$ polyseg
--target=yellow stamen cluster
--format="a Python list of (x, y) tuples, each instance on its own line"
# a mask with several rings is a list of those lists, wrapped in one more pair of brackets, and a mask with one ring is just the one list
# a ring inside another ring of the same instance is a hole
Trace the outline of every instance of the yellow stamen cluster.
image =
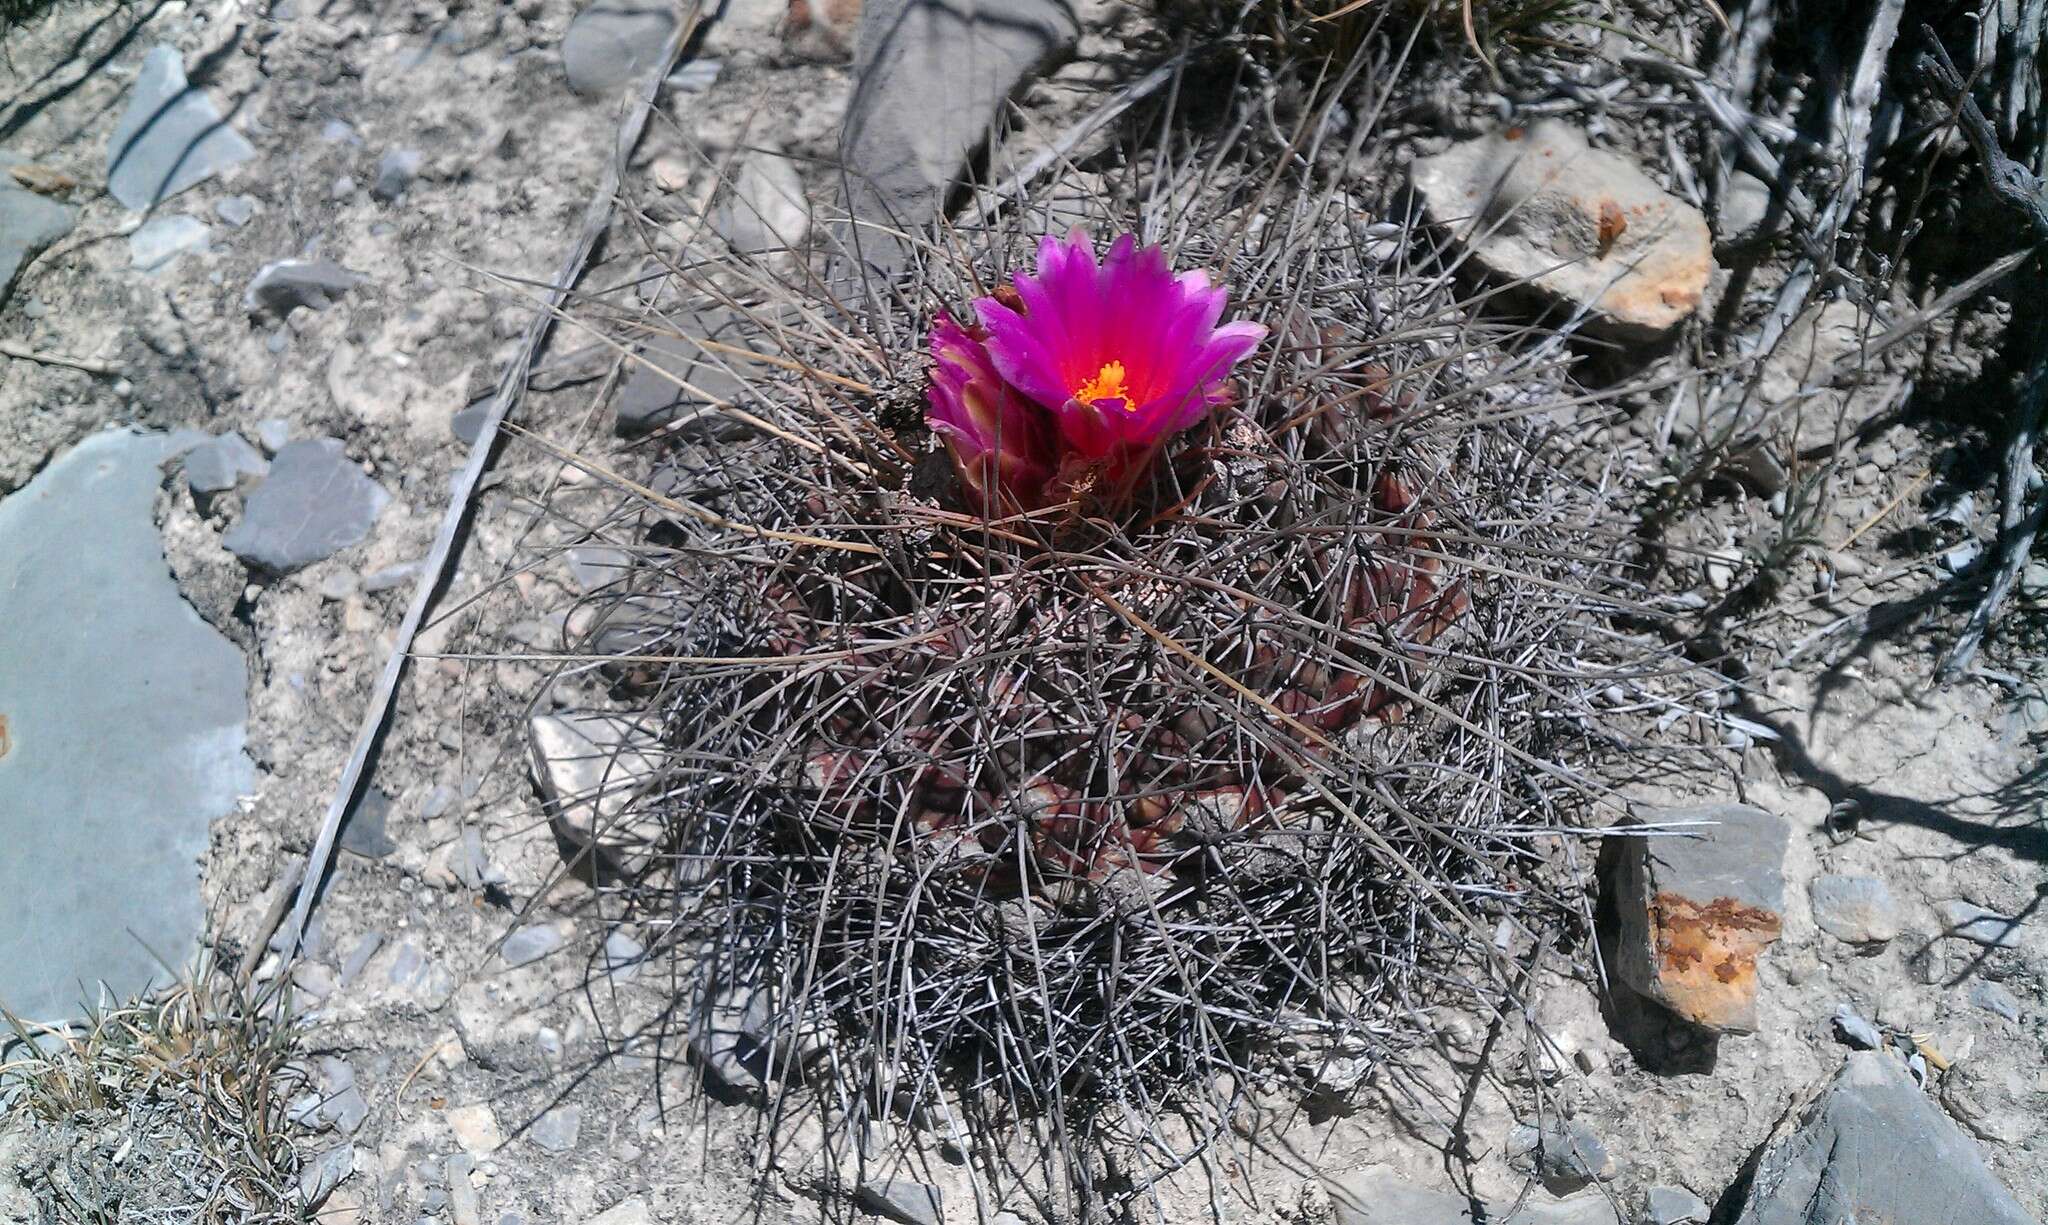
[(1125, 366), (1119, 361), (1112, 361), (1103, 365), (1096, 376), (1076, 390), (1073, 397), (1083, 403), (1092, 404), (1103, 399), (1121, 399), (1127, 411), (1133, 407), (1130, 397), (1124, 386), (1126, 375)]

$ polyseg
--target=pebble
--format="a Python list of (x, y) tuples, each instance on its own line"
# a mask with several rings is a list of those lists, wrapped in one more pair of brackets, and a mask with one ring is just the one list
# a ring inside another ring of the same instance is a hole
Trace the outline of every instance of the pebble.
[(574, 852), (594, 851), (603, 869), (630, 876), (654, 850), (661, 835), (658, 819), (629, 804), (645, 782), (662, 768), (666, 752), (642, 724), (626, 717), (597, 714), (536, 715), (528, 722), (530, 762), (556, 832)]
[(342, 443), (330, 437), (292, 442), (278, 451), (268, 475), (247, 498), (241, 518), (223, 535), (223, 545), (252, 567), (280, 574), (294, 571), (363, 541), (391, 497), (346, 457)]
[(341, 985), (346, 986), (358, 977), (369, 961), (381, 947), (385, 938), (381, 932), (373, 930), (359, 936), (343, 962), (340, 980)]
[(531, 963), (558, 951), (565, 943), (565, 935), (557, 924), (548, 923), (527, 926), (516, 930), (507, 937), (500, 949), (500, 956), (506, 965), (515, 967)]
[(153, 217), (129, 235), (131, 265), (144, 272), (155, 272), (166, 268), (187, 252), (202, 252), (208, 248), (211, 230), (205, 223), (189, 215), (178, 214)]
[(243, 476), (261, 477), (268, 472), (270, 465), (263, 455), (238, 434), (230, 432), (216, 436), (187, 452), (182, 463), (189, 489), (196, 493), (208, 494), (221, 492), (235, 487)]
[(354, 1070), (348, 1060), (328, 1055), (320, 1060), (323, 1099), (319, 1111), (319, 1116), (344, 1136), (351, 1136), (360, 1129), (368, 1115), (368, 1104), (358, 1086)]
[(372, 859), (381, 859), (393, 854), (398, 848), (394, 840), (389, 837), (386, 828), (393, 805), (392, 798), (374, 785), (364, 791), (344, 820), (338, 840), (341, 848), (354, 854)]
[(715, 214), (717, 232), (737, 251), (747, 254), (761, 254), (778, 250), (793, 250), (801, 244), (809, 225), (809, 209), (800, 177), (792, 160), (772, 152), (753, 152), (745, 155), (733, 175), (728, 193)]
[(603, 947), (605, 968), (608, 973), (622, 980), (629, 980), (637, 974), (639, 963), (644, 959), (646, 950), (641, 942), (623, 930), (615, 928), (607, 934)]
[(302, 307), (318, 312), (326, 310), (361, 282), (360, 276), (327, 260), (283, 259), (265, 264), (251, 281), (243, 297), (244, 309), (253, 317), (283, 320), (295, 309)]
[(1970, 539), (1942, 553), (1938, 560), (1942, 569), (1953, 575), (1961, 574), (1975, 564), (1982, 553), (1982, 543)]
[(352, 195), (357, 190), (357, 184), (352, 176), (343, 175), (336, 178), (332, 183), (329, 190), (330, 200), (341, 201)]
[(1857, 1050), (1878, 1050), (1884, 1046), (1883, 1036), (1877, 1027), (1857, 1014), (1847, 1003), (1838, 1005), (1831, 1022), (1836, 1039)]
[(1824, 931), (1845, 942), (1857, 944), (1884, 943), (1896, 937), (1901, 929), (1897, 906), (1885, 882), (1875, 877), (1824, 874), (1815, 878), (1808, 888), (1815, 923)]
[(1945, 921), (1944, 935), (1959, 937), (1987, 947), (2006, 949), (2018, 946), (2021, 919), (2001, 915), (1963, 900), (1952, 900), (1943, 906)]
[(321, 580), (318, 590), (324, 601), (339, 602), (357, 593), (358, 581), (353, 572), (342, 570), (331, 573)]
[(1559, 1195), (1579, 1189), (1594, 1181), (1611, 1179), (1616, 1171), (1615, 1161), (1597, 1135), (1582, 1121), (1561, 1122), (1552, 1119), (1544, 1125), (1539, 1134), (1537, 1150), (1539, 1170), (1547, 1187)]
[(1431, 221), (1445, 229), (1490, 280), (1516, 283), (1574, 314), (1584, 310), (1586, 330), (1622, 340), (1644, 342), (1660, 338), (1698, 309), (1715, 266), (1708, 223), (1696, 208), (1663, 190), (1628, 159), (1591, 147), (1583, 133), (1561, 120), (1546, 120), (1465, 142), (1415, 162), (1411, 179)]
[(1969, 1002), (1976, 1007), (1993, 1013), (2009, 1021), (2017, 1023), (2020, 1019), (2020, 1006), (2016, 997), (2001, 984), (1987, 980), (1976, 980), (1971, 986), (1968, 996)]
[(942, 1195), (937, 1187), (905, 1179), (869, 1180), (862, 1183), (856, 1196), (857, 1204), (868, 1211), (905, 1225), (942, 1225)]
[(146, 55), (129, 93), (127, 106), (108, 143), (107, 189), (123, 207), (141, 212), (221, 172), (254, 158), (256, 149), (227, 123), (206, 93), (189, 87), (180, 53), (171, 45), (158, 45)]
[(2023, 569), (2018, 586), (2022, 598), (2032, 602), (2048, 602), (2048, 562), (2033, 561), (2028, 563)]
[(605, 94), (633, 80), (650, 65), (668, 36), (675, 18), (665, 7), (639, 0), (595, 0), (573, 18), (560, 43), (560, 55), (569, 87), (577, 93), (592, 96)]
[(318, 1207), (354, 1169), (353, 1147), (347, 1142), (331, 1147), (303, 1165), (300, 1170), (298, 1187), (302, 1201), (308, 1209)]
[(560, 1106), (545, 1112), (534, 1121), (527, 1134), (534, 1144), (546, 1151), (558, 1154), (570, 1151), (575, 1147), (580, 1131), (580, 1108), (572, 1106)]
[(323, 125), (320, 135), (321, 140), (326, 143), (357, 143), (356, 133), (351, 125), (339, 119), (330, 119)]
[(1644, 1225), (1703, 1225), (1708, 1221), (1710, 1209), (1702, 1199), (1685, 1188), (1658, 1184), (1648, 1190)]
[(478, 1155), (494, 1151), (503, 1145), (503, 1137), (494, 1113), (488, 1104), (479, 1103), (447, 1109), (444, 1116), (457, 1142), (467, 1154)]
[(256, 202), (254, 198), (245, 194), (223, 197), (216, 202), (214, 210), (218, 218), (232, 228), (240, 228), (248, 223), (254, 216), (256, 209)]
[(13, 188), (8, 176), (0, 175), (0, 305), (4, 305), (11, 293), (22, 269), (39, 254), (71, 231), (76, 221), (76, 209), (30, 192)]
[(370, 191), (374, 198), (385, 203), (393, 203), (403, 196), (415, 180), (423, 162), (423, 156), (418, 150), (399, 148), (388, 150), (380, 157)]
[(473, 404), (453, 414), (450, 419), (450, 432), (466, 446), (474, 447), (490, 411), (490, 401), (486, 399)]
[(481, 1208), (478, 1194), (471, 1177), (475, 1168), (474, 1159), (466, 1153), (447, 1157), (444, 1166), (444, 1179), (446, 1184), (450, 1210), (454, 1225), (482, 1225)]
[(414, 560), (383, 567), (364, 575), (361, 582), (361, 590), (367, 594), (374, 594), (414, 583), (424, 568), (424, 561)]
[(653, 1225), (653, 1220), (648, 1202), (643, 1198), (636, 1196), (622, 1201), (586, 1220), (584, 1225)]

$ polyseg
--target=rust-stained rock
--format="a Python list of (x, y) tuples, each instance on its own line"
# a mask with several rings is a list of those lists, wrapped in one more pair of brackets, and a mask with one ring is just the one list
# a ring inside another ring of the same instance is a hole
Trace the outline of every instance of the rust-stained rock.
[(1626, 159), (1590, 147), (1579, 132), (1564, 122), (1547, 121), (1461, 143), (1414, 164), (1413, 180), (1431, 221), (1448, 229), (1488, 280), (1524, 284), (1538, 296), (1572, 309), (1587, 308), (1586, 330), (1623, 340), (1646, 341), (1660, 337), (1700, 308), (1713, 269), (1712, 238), (1703, 214), (1663, 190)]
[(1603, 883), (1618, 925), (1616, 973), (1629, 987), (1688, 1021), (1723, 1033), (1755, 1031), (1758, 957), (1780, 936), (1783, 901), (1782, 864), (1789, 833), (1782, 818), (1749, 805), (1723, 804), (1658, 812), (1651, 824), (1699, 823), (1697, 834), (1632, 836), (1608, 862), (1608, 877)]

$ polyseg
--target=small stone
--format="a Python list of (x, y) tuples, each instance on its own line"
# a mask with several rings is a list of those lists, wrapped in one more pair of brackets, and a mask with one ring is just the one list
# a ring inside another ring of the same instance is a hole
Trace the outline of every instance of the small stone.
[(641, 942), (621, 929), (614, 929), (607, 934), (603, 947), (605, 968), (607, 973), (617, 977), (630, 979), (637, 971), (638, 964), (645, 958), (646, 951)]
[(393, 804), (392, 799), (377, 787), (370, 787), (364, 791), (344, 820), (338, 840), (342, 849), (366, 858), (381, 859), (393, 854), (398, 848), (385, 830)]
[(349, 1143), (342, 1143), (326, 1150), (301, 1167), (298, 1186), (303, 1203), (309, 1208), (315, 1208), (322, 1204), (338, 1185), (352, 1173), (354, 1166), (353, 1148)]
[(1831, 1020), (1831, 1025), (1838, 1040), (1855, 1049), (1866, 1050), (1878, 1050), (1884, 1046), (1882, 1033), (1871, 1023), (1860, 1016), (1846, 1004), (1839, 1004)]
[(334, 1127), (341, 1135), (351, 1136), (361, 1127), (367, 1116), (368, 1104), (357, 1085), (354, 1069), (345, 1059), (329, 1056), (320, 1060), (323, 1099), (318, 1112), (321, 1119)]
[(1972, 1225), (2034, 1225), (2031, 1219), (1989, 1171), (1976, 1145), (1929, 1100), (1903, 1065), (1888, 1052), (1852, 1052), (1840, 1072), (1802, 1105), (1786, 1112), (1758, 1160), (1733, 1225), (1825, 1225), (1836, 1222), (1968, 1222)]
[(1968, 995), (1969, 1002), (1974, 1006), (1993, 1013), (2009, 1021), (2017, 1023), (2020, 1019), (2020, 1004), (2010, 991), (2000, 984), (1986, 980), (1976, 980), (1972, 985)]
[(207, 250), (211, 230), (197, 218), (180, 214), (154, 217), (128, 235), (132, 265), (143, 272), (154, 272), (165, 268), (185, 253)]
[(1705, 1225), (1709, 1218), (1710, 1209), (1701, 1198), (1685, 1188), (1658, 1184), (1649, 1188), (1644, 1221), (1646, 1225)]
[(358, 591), (358, 580), (352, 571), (340, 570), (329, 574), (321, 580), (318, 590), (323, 600), (331, 602), (341, 602)]
[(1987, 947), (2009, 949), (2018, 946), (2022, 919), (2002, 915), (1965, 901), (1953, 900), (1943, 905), (1946, 928), (1942, 935), (1962, 938)]
[(76, 209), (30, 192), (6, 186), (7, 177), (0, 174), (0, 305), (5, 305), (24, 267), (52, 244), (69, 233), (75, 224)]
[(416, 178), (423, 161), (423, 155), (417, 150), (399, 148), (388, 150), (380, 157), (370, 191), (375, 199), (387, 203), (395, 202), (404, 195)]
[(936, 1187), (904, 1179), (868, 1180), (860, 1185), (856, 1198), (857, 1204), (868, 1211), (905, 1225), (943, 1225), (941, 1191)]
[(728, 402), (743, 396), (757, 366), (726, 348), (712, 349), (699, 342), (704, 339), (734, 348), (746, 348), (750, 339), (748, 324), (740, 315), (717, 307), (680, 314), (643, 345), (624, 379), (616, 410), (615, 431), (626, 438), (643, 434), (716, 401)]
[(148, 52), (129, 92), (128, 104), (108, 144), (107, 190), (126, 208), (141, 211), (255, 156), (254, 147), (230, 126), (204, 92), (190, 88), (176, 47), (160, 45)]
[(639, 722), (626, 717), (594, 714), (535, 715), (529, 722), (530, 768), (556, 831), (573, 852), (591, 854), (603, 870), (629, 876), (653, 853), (664, 832), (657, 816), (632, 803), (647, 783), (661, 772), (667, 757), (657, 737)]
[(331, 995), (336, 985), (333, 973), (325, 966), (315, 961), (302, 961), (293, 966), (290, 979), (301, 997), (308, 1003), (317, 1003)]
[(421, 815), (429, 820), (440, 816), (451, 808), (459, 794), (455, 789), (445, 785), (437, 785), (428, 794), (422, 805)]
[(622, 548), (602, 545), (578, 545), (566, 550), (565, 558), (572, 580), (580, 591), (591, 592), (620, 581), (632, 568), (632, 555)]
[(1785, 822), (1776, 815), (1748, 805), (1721, 804), (1657, 812), (1656, 824), (1704, 823), (1698, 834), (1633, 836), (1602, 856), (1603, 886), (1619, 919), (1616, 972), (1631, 988), (1694, 1024), (1722, 1032), (1756, 1031), (1757, 959), (1781, 935), (1783, 903), (1782, 863), (1790, 834)]
[(693, 164), (686, 159), (672, 155), (663, 155), (655, 159), (649, 166), (649, 175), (660, 190), (670, 193), (683, 191), (689, 186), (693, 173)]
[(557, 924), (534, 924), (515, 930), (505, 939), (499, 954), (506, 965), (515, 967), (531, 963), (554, 953), (564, 945), (567, 936)]
[(2048, 602), (2048, 562), (2033, 561), (2028, 563), (2023, 569), (2018, 586), (2022, 598), (2035, 603)]
[(1411, 178), (1432, 222), (1449, 230), (1488, 279), (1515, 284), (1569, 311), (1585, 310), (1587, 330), (1617, 339), (1641, 342), (1658, 339), (1698, 309), (1714, 267), (1710, 231), (1698, 209), (1665, 192), (1625, 158), (1592, 148), (1581, 133), (1562, 121), (1546, 120), (1452, 146), (1446, 153), (1416, 160)]
[(357, 189), (357, 183), (352, 176), (343, 175), (336, 178), (332, 183), (329, 189), (329, 199), (335, 201), (343, 201), (354, 194)]
[(223, 544), (250, 566), (284, 574), (325, 558), (362, 541), (389, 500), (389, 494), (346, 458), (341, 441), (324, 438), (290, 443), (276, 454), (270, 473), (248, 497), (241, 519), (223, 536)]
[(223, 197), (215, 203), (215, 213), (221, 221), (233, 228), (241, 228), (253, 218), (256, 210), (256, 202), (254, 198), (246, 194)]
[(290, 439), (290, 429), (289, 422), (282, 418), (269, 418), (258, 422), (256, 428), (258, 443), (266, 453), (273, 456), (287, 445)]
[(235, 487), (243, 476), (261, 477), (268, 472), (270, 465), (263, 455), (237, 433), (226, 433), (217, 436), (187, 452), (183, 461), (183, 468), (189, 488), (195, 493), (208, 494), (221, 492)]
[(534, 1144), (546, 1151), (558, 1154), (570, 1151), (575, 1147), (580, 1131), (580, 1109), (573, 1106), (560, 1106), (545, 1112), (536, 1119), (526, 1133)]
[(414, 583), (424, 569), (424, 561), (414, 560), (380, 568), (363, 576), (361, 584), (362, 591), (367, 594), (375, 594)]
[(444, 1115), (457, 1142), (465, 1152), (474, 1156), (490, 1153), (503, 1145), (503, 1137), (493, 1111), (488, 1104), (479, 1103), (449, 1109)]
[(1749, 172), (1738, 169), (1730, 172), (1718, 203), (1717, 228), (1722, 242), (1743, 242), (1759, 236), (1772, 204), (1773, 192), (1771, 186)]
[(787, 158), (771, 152), (755, 152), (745, 155), (716, 214), (716, 226), (721, 236), (737, 251), (748, 254), (795, 249), (802, 241), (809, 226), (809, 207), (795, 165)]
[(1968, 540), (1942, 553), (1938, 559), (1938, 563), (1943, 570), (1952, 575), (1959, 575), (1970, 569), (1982, 554), (1982, 544), (1974, 540)]
[(339, 119), (331, 119), (324, 124), (319, 138), (326, 143), (357, 143), (357, 137), (351, 125)]
[(595, 0), (573, 18), (560, 44), (560, 54), (569, 86), (577, 93), (593, 96), (607, 93), (629, 82), (650, 67), (670, 33), (674, 19), (668, 8), (637, 0)]
[(671, 89), (684, 93), (702, 93), (708, 91), (718, 78), (722, 69), (722, 62), (718, 59), (690, 60), (681, 65), (669, 75), (664, 83)]
[(466, 446), (474, 447), (481, 433), (490, 411), (491, 402), (487, 399), (473, 404), (453, 414), (450, 419), (450, 432)]
[(1858, 944), (1883, 943), (1895, 938), (1901, 930), (1896, 904), (1885, 882), (1873, 877), (1824, 874), (1815, 878), (1808, 888), (1815, 921), (1822, 930), (1843, 941)]
[(650, 1207), (645, 1199), (635, 1196), (618, 1203), (586, 1221), (585, 1225), (653, 1225)]
[(1577, 1190), (1597, 1180), (1611, 1179), (1616, 1171), (1615, 1162), (1597, 1135), (1582, 1121), (1561, 1122), (1551, 1119), (1540, 1130), (1538, 1146), (1538, 1169), (1547, 1187), (1559, 1195)]
[(444, 1175), (449, 1201), (449, 1206), (454, 1225), (482, 1225), (479, 1197), (471, 1177), (475, 1168), (475, 1160), (466, 1153), (447, 1157), (444, 1166)]
[(244, 308), (252, 317), (282, 320), (295, 309), (302, 307), (323, 312), (362, 281), (361, 277), (327, 260), (284, 259), (265, 264), (251, 281), (244, 295)]
[(370, 960), (381, 947), (385, 939), (383, 933), (372, 930), (359, 936), (344, 960), (339, 983), (345, 987), (357, 978)]

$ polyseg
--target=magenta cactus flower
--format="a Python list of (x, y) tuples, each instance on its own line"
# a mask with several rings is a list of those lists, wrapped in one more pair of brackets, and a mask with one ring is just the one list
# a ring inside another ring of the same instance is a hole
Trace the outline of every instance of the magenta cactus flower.
[[(944, 435), (971, 494), (988, 506), (991, 478), (1011, 501), (1026, 508), (1063, 495), (1063, 487), (1091, 473), (1109, 487), (1121, 487), (1147, 465), (1163, 443), (1229, 399), (1227, 376), (1267, 333), (1262, 325), (1242, 321), (1218, 325), (1229, 295), (1198, 270), (1174, 274), (1159, 246), (1139, 247), (1132, 233), (1119, 237), (1099, 265), (1087, 233), (1077, 229), (1063, 241), (1049, 235), (1040, 242), (1036, 272), (1015, 274), (1011, 292), (974, 301), (984, 328), (964, 329), (942, 313), (930, 340), (938, 365), (929, 390), (928, 424)], [(990, 422), (1001, 422), (1001, 441), (994, 441)]]

